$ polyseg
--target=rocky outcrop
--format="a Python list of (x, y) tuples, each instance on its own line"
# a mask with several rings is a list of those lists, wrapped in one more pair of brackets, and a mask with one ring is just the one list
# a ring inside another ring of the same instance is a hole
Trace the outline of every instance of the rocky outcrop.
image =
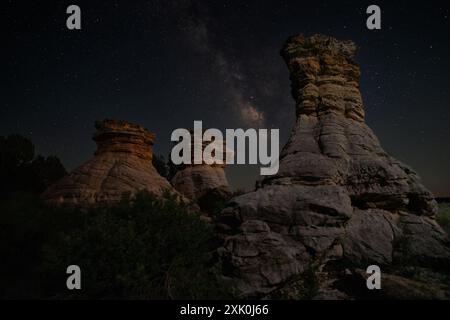
[[(214, 206), (224, 200), (228, 200), (231, 194), (231, 193), (224, 169), (226, 164), (207, 164), (203, 162), (200, 164), (194, 164), (194, 147), (193, 134), (191, 134), (192, 138), (191, 145), (191, 164), (184, 164), (180, 166), (178, 171), (171, 180), (171, 182), (175, 189), (189, 199), (198, 203), (201, 209), (206, 212), (211, 212), (214, 210)], [(209, 142), (203, 142), (202, 149), (203, 150)], [(223, 147), (225, 150), (225, 145)], [(215, 142), (219, 143), (223, 142)]]
[(215, 166), (204, 164), (200, 164), (198, 165), (193, 165), (187, 166), (177, 172), (171, 182), (177, 190), (188, 198), (196, 201), (202, 198), (208, 191), (220, 188), (229, 193), (229, 185), (224, 170), (222, 166)]
[(378, 264), (384, 272), (399, 273), (404, 265), (450, 270), (450, 253), (447, 236), (434, 219), (437, 207), (432, 195), (420, 182), (415, 172), (386, 153), (373, 132), (364, 122), (364, 109), (359, 87), (360, 70), (354, 59), (358, 49), (354, 43), (320, 35), (309, 37), (299, 35), (289, 39), (282, 51), (282, 55), (289, 69), (296, 109), (297, 120), (288, 142), (281, 153), (279, 173), (263, 180), (262, 186), (253, 192), (234, 198), (222, 213), (217, 227), (225, 234), (225, 243), (219, 250), (225, 276), (234, 279), (243, 296), (257, 297), (268, 296), (289, 287), (300, 277), (313, 269), (326, 275), (326, 292), (340, 298), (347, 296), (336, 286), (343, 273), (347, 275), (357, 269), (365, 269), (372, 264)]
[(132, 194), (140, 190), (146, 190), (156, 195), (160, 195), (166, 190), (175, 191), (166, 179), (160, 176), (152, 164), (153, 153), (152, 148), (155, 135), (143, 127), (139, 125), (123, 121), (105, 120), (95, 124), (97, 131), (92, 139), (97, 143), (97, 150), (93, 158), (75, 170), (44, 192), (42, 197), (47, 203), (81, 206), (118, 202), (122, 197), (124, 193)]

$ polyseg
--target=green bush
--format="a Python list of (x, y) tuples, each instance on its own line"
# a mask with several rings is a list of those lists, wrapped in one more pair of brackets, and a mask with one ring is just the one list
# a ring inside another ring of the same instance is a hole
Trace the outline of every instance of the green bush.
[(72, 214), (71, 210), (54, 209), (45, 207), (39, 200), (37, 196), (29, 193), (20, 193), (8, 199), (0, 202), (0, 223), (2, 230), (0, 234), (0, 298), (7, 299), (38, 298), (43, 296), (45, 284), (49, 275), (41, 272), (41, 266), (44, 258), (42, 248), (45, 243), (56, 243), (58, 232), (64, 232), (81, 223), (81, 215)]
[[(228, 298), (229, 288), (219, 281), (214, 262), (214, 254), (217, 243), (211, 226), (202, 220), (197, 214), (189, 213), (185, 206), (177, 202), (174, 196), (167, 193), (161, 200), (143, 191), (132, 199), (126, 198), (115, 206), (94, 208), (84, 211), (65, 208), (46, 208), (37, 199), (19, 200), (1, 204), (1, 223), (7, 228), (1, 236), (0, 253), (5, 262), (0, 267), (2, 284), (0, 294), (2, 298), (99, 299), (207, 299)], [(66, 268), (73, 263), (81, 268), (82, 289), (70, 291), (66, 287)]]
[(439, 211), (437, 216), (437, 220), (441, 227), (448, 233), (450, 233), (450, 203), (440, 203), (439, 206)]

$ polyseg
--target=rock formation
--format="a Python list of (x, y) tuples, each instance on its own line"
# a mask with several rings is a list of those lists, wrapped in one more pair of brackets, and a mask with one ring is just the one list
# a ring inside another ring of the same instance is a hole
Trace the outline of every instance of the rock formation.
[(256, 191), (234, 198), (222, 213), (217, 227), (226, 235), (224, 245), (219, 250), (225, 276), (235, 280), (243, 296), (252, 297), (275, 297), (282, 292), (291, 295), (298, 280), (313, 269), (320, 279), (320, 286), (315, 298), (338, 298), (349, 297), (348, 286), (339, 286), (340, 282), (373, 264), (380, 266), (383, 272), (398, 274), (406, 266), (411, 267), (446, 270), (450, 268), (450, 253), (447, 235), (434, 220), (437, 207), (432, 194), (421, 185), (415, 172), (390, 156), (382, 149), (376, 136), (364, 121), (364, 109), (359, 87), (360, 70), (354, 59), (357, 51), (356, 45), (350, 41), (341, 41), (322, 35), (307, 37), (300, 35), (289, 39), (281, 53), (289, 69), (296, 109), (297, 121), (289, 139), (280, 156), (280, 168), (278, 174), (265, 179)]
[(97, 150), (93, 158), (75, 170), (44, 192), (42, 198), (49, 203), (81, 206), (105, 203), (113, 203), (119, 201), (124, 193), (132, 194), (137, 191), (145, 189), (154, 194), (159, 195), (167, 189), (175, 192), (167, 180), (160, 176), (152, 164), (152, 148), (155, 135), (143, 127), (139, 125), (123, 121), (105, 120), (95, 124), (97, 131), (92, 139), (97, 143)]
[[(191, 142), (191, 152), (192, 164), (184, 164), (179, 166), (179, 170), (171, 180), (171, 182), (175, 189), (189, 199), (198, 203), (201, 209), (206, 212), (210, 212), (214, 210), (214, 206), (221, 201), (229, 198), (231, 193), (224, 169), (226, 164), (215, 164), (209, 165), (203, 162), (202, 164), (194, 164), (193, 153), (194, 147), (193, 132), (191, 132), (192, 141)], [(209, 142), (203, 141), (202, 150), (203, 150)]]

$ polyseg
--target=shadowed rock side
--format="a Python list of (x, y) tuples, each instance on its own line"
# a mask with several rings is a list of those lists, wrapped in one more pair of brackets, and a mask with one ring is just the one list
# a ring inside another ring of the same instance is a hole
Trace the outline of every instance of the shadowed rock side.
[(296, 109), (297, 121), (289, 139), (280, 156), (280, 168), (278, 174), (265, 179), (259, 189), (233, 199), (228, 207), (222, 212), (218, 227), (225, 235), (225, 243), (219, 250), (226, 276), (235, 279), (243, 295), (255, 297), (265, 296), (274, 297), (281, 292), (292, 294), (296, 282), (305, 272), (315, 269), (321, 284), (315, 298), (343, 298), (352, 296), (338, 285), (341, 280), (372, 264), (378, 264), (383, 271), (396, 273), (405, 265), (450, 270), (450, 253), (446, 234), (433, 219), (438, 207), (432, 194), (421, 185), (415, 172), (390, 156), (382, 149), (376, 136), (364, 121), (364, 111), (359, 86), (360, 70), (354, 59), (357, 51), (356, 45), (350, 41), (339, 41), (328, 36), (316, 35), (308, 38), (301, 35), (289, 39), (282, 51), (282, 55), (289, 69)]
[(132, 194), (137, 191), (145, 189), (154, 194), (161, 195), (167, 189), (175, 192), (167, 180), (160, 176), (152, 164), (152, 147), (155, 136), (145, 128), (129, 122), (112, 120), (104, 120), (95, 124), (97, 131), (93, 138), (97, 145), (97, 150), (93, 158), (75, 170), (44, 192), (42, 198), (49, 203), (81, 206), (105, 203), (113, 203), (119, 201), (124, 193)]
[[(224, 169), (225, 164), (215, 164), (209, 165), (205, 163), (197, 164), (193, 164), (194, 146), (193, 139), (191, 142), (191, 165), (188, 164), (180, 166), (180, 169), (171, 180), (171, 182), (174, 188), (189, 199), (198, 203), (200, 207), (203, 211), (211, 213), (214, 209), (214, 205), (230, 198), (231, 193)], [(202, 145), (202, 151), (210, 143), (204, 141)], [(215, 142), (219, 144), (224, 142)], [(193, 132), (191, 132), (192, 136), (193, 138)]]

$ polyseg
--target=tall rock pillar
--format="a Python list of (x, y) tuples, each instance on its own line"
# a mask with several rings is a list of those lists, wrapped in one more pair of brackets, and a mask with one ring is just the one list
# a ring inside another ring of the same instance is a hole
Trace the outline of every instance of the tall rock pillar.
[(330, 275), (349, 270), (365, 269), (372, 264), (387, 266), (393, 270), (405, 264), (434, 268), (450, 267), (450, 253), (446, 235), (434, 220), (437, 207), (432, 195), (421, 183), (413, 170), (390, 156), (382, 148), (376, 136), (364, 121), (364, 109), (359, 87), (360, 70), (354, 59), (358, 49), (352, 41), (341, 41), (322, 35), (307, 37), (300, 35), (289, 39), (283, 49), (282, 55), (289, 69), (297, 119), (289, 140), (281, 153), (279, 173), (263, 180), (262, 187), (253, 192), (234, 198), (222, 214), (219, 225), (229, 235), (220, 251), (226, 276), (235, 279), (243, 295), (255, 297), (270, 294), (286, 286), (314, 266)]

